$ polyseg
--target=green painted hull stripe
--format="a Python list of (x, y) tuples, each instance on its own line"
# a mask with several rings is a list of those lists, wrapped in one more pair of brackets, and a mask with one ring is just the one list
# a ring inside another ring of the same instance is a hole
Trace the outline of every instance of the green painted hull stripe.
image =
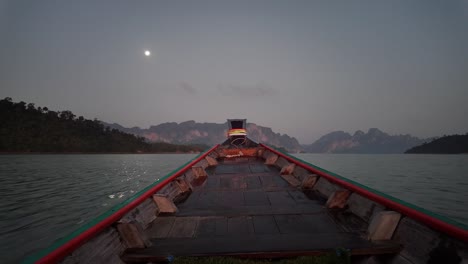
[(88, 222), (76, 230), (72, 232), (68, 235), (55, 241), (48, 247), (26, 258), (22, 263), (33, 263), (52, 252), (61, 246), (90, 228), (107, 218), (116, 212), (142, 195), (150, 189), (156, 186), (161, 182), (173, 175), (189, 164), (191, 162), (196, 159), (202, 155), (207, 152), (203, 152), (205, 153), (201, 153), (181, 166), (169, 173), (155, 181), (155, 182), (136, 193), (132, 196), (118, 204), (115, 205), (105, 212), (93, 219)]
[(278, 149), (276, 147), (270, 146), (270, 147), (283, 154), (295, 160), (297, 160), (314, 168), (320, 171), (324, 172), (341, 180), (345, 181), (349, 183), (357, 186), (378, 195), (400, 204), (416, 210), (445, 222), (452, 225), (459, 227), (463, 229), (468, 230), (468, 226), (464, 224), (447, 217), (415, 205), (392, 196), (379, 191), (349, 179), (327, 170), (312, 164), (297, 157), (293, 156)]

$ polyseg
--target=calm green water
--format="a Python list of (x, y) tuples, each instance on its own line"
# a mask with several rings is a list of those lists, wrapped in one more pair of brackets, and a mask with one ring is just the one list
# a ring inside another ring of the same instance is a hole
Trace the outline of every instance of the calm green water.
[[(148, 185), (194, 157), (188, 154), (158, 155), (0, 155), (0, 221), (0, 254), (2, 263), (14, 263), (39, 249), (47, 247), (55, 240), (66, 235), (87, 221), (127, 198)], [(298, 154), (297, 157), (361, 183), (407, 201), (468, 224), (468, 155), (356, 155)]]

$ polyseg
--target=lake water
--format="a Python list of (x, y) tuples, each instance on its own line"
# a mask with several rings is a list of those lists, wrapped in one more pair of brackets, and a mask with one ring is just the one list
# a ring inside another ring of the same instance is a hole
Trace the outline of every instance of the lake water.
[[(47, 247), (55, 240), (66, 235), (94, 217), (105, 211), (193, 158), (194, 154), (171, 154), (137, 155), (112, 154), (108, 155), (0, 155), (0, 238), (0, 253), (2, 263), (15, 263), (39, 249)], [(468, 155), (364, 155), (342, 154), (296, 154), (297, 157), (338, 174), (417, 205), (464, 223), (468, 225)]]

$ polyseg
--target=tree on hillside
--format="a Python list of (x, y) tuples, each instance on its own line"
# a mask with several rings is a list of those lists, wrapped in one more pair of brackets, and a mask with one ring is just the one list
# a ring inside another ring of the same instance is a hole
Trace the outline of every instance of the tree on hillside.
[[(86, 119), (81, 116), (77, 118), (75, 114), (68, 110), (62, 111), (52, 111), (45, 107), (37, 107), (32, 103), (19, 102), (15, 104), (10, 97), (0, 100), (0, 151), (7, 152), (161, 152), (161, 149), (146, 142), (144, 138), (125, 133), (118, 130), (105, 127), (102, 122), (96, 119), (92, 120)], [(198, 147), (193, 147), (189, 146), (185, 148), (168, 144), (162, 148), (164, 152), (171, 152), (184, 150), (184, 152), (201, 149)]]

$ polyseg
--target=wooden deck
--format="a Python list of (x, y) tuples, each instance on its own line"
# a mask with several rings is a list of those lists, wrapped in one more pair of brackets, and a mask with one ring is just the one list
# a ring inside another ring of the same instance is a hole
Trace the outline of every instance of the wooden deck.
[(209, 176), (203, 184), (195, 188), (189, 198), (178, 206), (179, 211), (175, 215), (158, 217), (146, 231), (147, 236), (151, 239), (153, 246), (142, 249), (128, 249), (122, 258), (127, 263), (135, 262), (158, 261), (169, 255), (180, 256), (223, 256), (279, 257), (301, 255), (313, 255), (341, 248), (350, 249), (353, 254), (377, 254), (394, 253), (400, 248), (393, 243), (372, 243), (362, 238), (359, 220), (346, 218), (338, 212), (332, 212), (324, 207), (324, 200), (313, 193), (305, 194), (282, 178), (277, 168), (264, 165), (263, 161), (255, 159), (243, 159), (238, 161), (225, 161), (208, 171)]

